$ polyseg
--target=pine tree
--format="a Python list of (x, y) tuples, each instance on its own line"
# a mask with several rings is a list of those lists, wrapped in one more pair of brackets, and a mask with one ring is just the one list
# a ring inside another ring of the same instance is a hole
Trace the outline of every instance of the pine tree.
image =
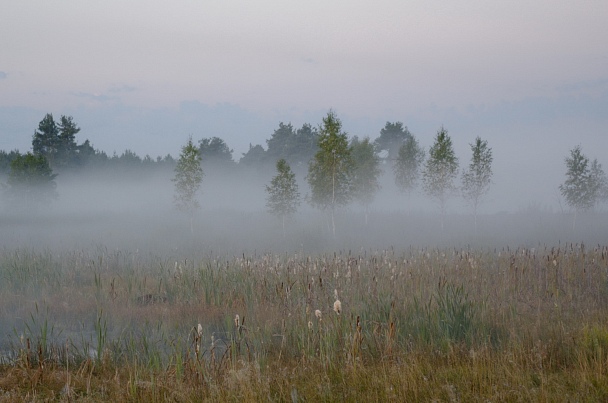
[(193, 220), (195, 211), (200, 208), (196, 195), (201, 185), (203, 179), (204, 173), (201, 166), (201, 157), (198, 148), (194, 145), (191, 136), (186, 144), (182, 149), (179, 159), (175, 168), (175, 176), (172, 180), (175, 184), (174, 204), (178, 210), (189, 214), (191, 231), (193, 234)]
[(277, 174), (271, 181), (270, 185), (266, 185), (266, 191), (268, 195), (266, 205), (270, 213), (280, 218), (282, 222), (283, 234), (285, 237), (285, 221), (287, 217), (295, 213), (300, 203), (300, 194), (298, 190), (298, 186), (294, 174), (285, 159), (279, 159), (276, 164)]
[(46, 114), (44, 118), (39, 123), (38, 130), (35, 131), (32, 142), (33, 154), (44, 156), (51, 167), (55, 166), (55, 159), (59, 149), (60, 145), (59, 129), (54, 119), (52, 114)]
[(62, 167), (74, 165), (78, 162), (77, 160), (79, 148), (75, 139), (76, 134), (80, 132), (80, 128), (76, 124), (71, 116), (63, 116), (62, 114), (58, 128), (59, 131), (57, 144), (58, 142), (56, 161), (57, 166), (62, 166)]

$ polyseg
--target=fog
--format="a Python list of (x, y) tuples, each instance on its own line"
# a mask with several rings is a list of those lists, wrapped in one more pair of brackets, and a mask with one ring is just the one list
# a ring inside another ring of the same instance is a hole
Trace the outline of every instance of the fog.
[[(390, 168), (384, 164), (380, 190), (373, 204), (366, 225), (363, 207), (355, 202), (336, 211), (336, 235), (331, 234), (327, 213), (313, 208), (306, 202), (309, 192), (304, 170), (296, 170), (302, 201), (298, 212), (288, 220), (284, 235), (280, 219), (267, 212), (265, 187), (275, 173), (271, 170), (247, 170), (237, 165), (228, 170), (210, 169), (206, 171), (198, 198), (201, 207), (194, 215), (191, 233), (189, 215), (175, 211), (173, 203), (174, 189), (172, 169), (107, 171), (64, 174), (56, 177), (58, 198), (37, 211), (14, 213), (7, 207), (0, 210), (0, 239), (4, 249), (21, 248), (40, 250), (120, 250), (178, 259), (188, 256), (234, 256), (272, 253), (279, 254), (314, 254), (341, 251), (357, 252), (391, 248), (402, 250), (422, 247), (477, 248), (531, 247), (569, 243), (605, 244), (608, 215), (603, 204), (593, 212), (579, 215), (573, 229), (573, 214), (561, 200), (557, 188), (565, 176), (562, 172), (542, 179), (543, 171), (564, 167), (561, 155), (546, 164), (539, 164), (536, 172), (525, 174), (525, 157), (518, 166), (506, 164), (504, 159), (496, 158), (494, 184), (481, 206), (476, 233), (471, 210), (456, 193), (449, 201), (445, 229), (441, 230), (439, 206), (418, 188), (409, 195), (397, 191)], [(460, 153), (461, 169), (467, 157)], [(510, 176), (504, 167), (508, 165), (514, 171)], [(535, 180), (528, 179), (536, 174), (541, 176)]]
[[(488, 251), (522, 248), (542, 250), (567, 244), (606, 245), (608, 214), (603, 206), (590, 213), (579, 215), (573, 229), (573, 214), (564, 206), (560, 209), (554, 198), (561, 175), (546, 176), (535, 190), (527, 177), (564, 164), (561, 157), (519, 180), (516, 175), (526, 169), (524, 159), (519, 167), (508, 164), (501, 158), (497, 158), (495, 183), (482, 205), (476, 232), (471, 212), (456, 194), (449, 202), (445, 228), (441, 227), (439, 207), (418, 190), (408, 195), (397, 191), (392, 174), (386, 165), (379, 192), (366, 222), (362, 207), (355, 202), (336, 212), (336, 235), (331, 232), (327, 213), (312, 208), (304, 199), (298, 211), (288, 222), (284, 233), (280, 220), (267, 212), (265, 186), (274, 174), (272, 170), (246, 170), (237, 165), (229, 170), (207, 169), (199, 196), (200, 208), (194, 216), (192, 232), (189, 216), (175, 210), (173, 203), (174, 189), (172, 169), (85, 171), (56, 177), (58, 198), (37, 211), (13, 212), (4, 204), (0, 210), (0, 241), (7, 263), (5, 276), (12, 276), (10, 298), (0, 322), (0, 361), (12, 359), (17, 335), (42, 333), (40, 326), (48, 319), (57, 333), (49, 336), (51, 342), (61, 345), (71, 338), (78, 349), (86, 349), (95, 357), (96, 324), (102, 314), (99, 300), (82, 290), (74, 290), (76, 297), (57, 300), (37, 290), (49, 286), (46, 278), (38, 280), (29, 266), (38, 261), (67, 276), (89, 276), (87, 286), (92, 287), (91, 276), (99, 271), (116, 278), (123, 288), (130, 286), (134, 274), (125, 272), (138, 268), (137, 286), (120, 303), (107, 305), (106, 316), (123, 303), (136, 313), (147, 309), (139, 304), (140, 299), (162, 289), (153, 287), (155, 273), (161, 271), (160, 282), (179, 261), (190, 267), (231, 260), (242, 256), (252, 260), (272, 254), (286, 258), (339, 254), (363, 256), (385, 251), (399, 255), (425, 248)], [(146, 316), (128, 323), (111, 322), (108, 331), (108, 340), (118, 339), (129, 330), (138, 333), (150, 325)], [(301, 168), (297, 176), (301, 194), (305, 200), (309, 191)], [(56, 266), (73, 260), (70, 271)], [(514, 174), (510, 174), (503, 166), (512, 167)], [(466, 157), (460, 153), (462, 167)], [(110, 287), (108, 277), (104, 287)], [(70, 307), (82, 304), (82, 309)]]

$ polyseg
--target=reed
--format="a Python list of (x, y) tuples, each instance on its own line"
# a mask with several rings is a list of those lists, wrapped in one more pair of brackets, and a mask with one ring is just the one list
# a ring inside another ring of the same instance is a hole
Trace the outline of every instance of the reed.
[(552, 400), (608, 400), (608, 247), (570, 244), (561, 246), (494, 250), (421, 249), (344, 252), (315, 256), (268, 255), (244, 257), (177, 258), (173, 263), (164, 258), (103, 250), (56, 253), (15, 250), (0, 252), (0, 308), (3, 328), (12, 330), (0, 336), (0, 395), (6, 399), (133, 400), (332, 400)]

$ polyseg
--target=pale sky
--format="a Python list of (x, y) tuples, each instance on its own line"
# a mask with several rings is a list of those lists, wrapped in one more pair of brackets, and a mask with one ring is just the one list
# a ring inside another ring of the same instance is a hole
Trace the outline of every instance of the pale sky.
[(529, 140), (534, 144), (553, 141), (559, 165), (570, 148), (579, 143), (595, 157), (603, 157), (597, 150), (608, 147), (608, 1), (574, 1), (506, 0), (431, 1), (427, 0), (325, 1), (212, 1), (104, 0), (20, 1), (0, 0), (0, 149), (29, 149), (33, 132), (45, 113), (72, 115), (82, 129), (77, 140), (90, 139), (94, 146), (111, 154), (129, 148), (141, 155), (176, 155), (190, 134), (195, 140), (216, 135), (225, 139), (238, 160), (251, 143), (264, 145), (280, 121), (318, 125), (330, 107), (337, 112), (349, 134), (375, 138), (386, 121), (402, 121), (428, 147), (441, 124), (454, 134), (456, 147), (464, 153), (477, 135), (490, 140), (491, 147), (509, 143), (504, 136)]

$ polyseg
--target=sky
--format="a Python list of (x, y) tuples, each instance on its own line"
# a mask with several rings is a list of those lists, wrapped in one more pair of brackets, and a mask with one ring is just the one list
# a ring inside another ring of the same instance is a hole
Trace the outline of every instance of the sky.
[(481, 0), (277, 1), (112, 0), (0, 1), (0, 149), (27, 151), (31, 146), (31, 136), (46, 113), (72, 116), (82, 130), (77, 140), (89, 139), (93, 146), (110, 154), (130, 149), (140, 155), (177, 155), (188, 138), (222, 137), (233, 150), (236, 161), (253, 144), (264, 144), (281, 122), (318, 125), (331, 107), (336, 111), (349, 135), (376, 137), (386, 122), (402, 121), (426, 148), (430, 146), (437, 131), (443, 124), (453, 138), (457, 154), (466, 162), (469, 144), (479, 135), (495, 150), (498, 175), (512, 180), (536, 168), (543, 172), (562, 170), (564, 156), (577, 144), (601, 162), (608, 145), (608, 2), (601, 0), (564, 1), (526, 0), (494, 1)]

